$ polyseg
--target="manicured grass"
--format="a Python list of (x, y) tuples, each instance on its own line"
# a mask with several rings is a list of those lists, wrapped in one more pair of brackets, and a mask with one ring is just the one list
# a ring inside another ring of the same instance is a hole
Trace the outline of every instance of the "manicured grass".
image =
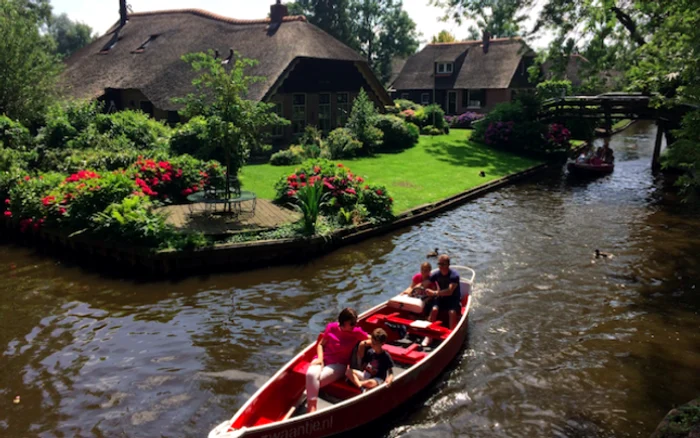
[(621, 128), (625, 126), (631, 122), (631, 120), (627, 119), (623, 119), (613, 124), (612, 129), (613, 131)]
[[(341, 161), (356, 174), (361, 176), (371, 183), (385, 185), (395, 202), (395, 214), (420, 205), (440, 200), (492, 180), (526, 169), (540, 163), (535, 160), (492, 149), (470, 141), (471, 130), (453, 130), (447, 135), (434, 137), (422, 136), (418, 145), (402, 152), (393, 154), (380, 154), (374, 157), (343, 160)], [(244, 188), (254, 192), (260, 197), (266, 199), (274, 199), (274, 185), (282, 176), (290, 174), (298, 166), (273, 166), (266, 164), (245, 166), (241, 174), (241, 178)], [(486, 178), (478, 175), (482, 170), (486, 173)]]

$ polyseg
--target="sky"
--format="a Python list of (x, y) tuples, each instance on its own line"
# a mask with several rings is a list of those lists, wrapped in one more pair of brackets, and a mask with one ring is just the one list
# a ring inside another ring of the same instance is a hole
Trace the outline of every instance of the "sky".
[[(235, 18), (248, 19), (265, 18), (269, 12), (269, 7), (275, 0), (126, 0), (135, 12), (139, 12), (168, 9), (195, 8), (202, 9), (222, 15)], [(119, 0), (51, 0), (55, 14), (66, 13), (72, 20), (82, 22), (92, 27), (94, 31), (101, 35), (119, 19)], [(444, 13), (441, 9), (428, 5), (429, 0), (403, 0), (404, 8), (416, 23), (418, 29), (422, 34), (421, 41), (425, 43), (442, 30), (447, 30), (456, 36), (458, 40), (467, 39), (469, 24), (458, 25), (451, 21), (444, 22), (440, 20)], [(531, 42), (534, 48), (542, 47), (543, 42), (538, 40)]]

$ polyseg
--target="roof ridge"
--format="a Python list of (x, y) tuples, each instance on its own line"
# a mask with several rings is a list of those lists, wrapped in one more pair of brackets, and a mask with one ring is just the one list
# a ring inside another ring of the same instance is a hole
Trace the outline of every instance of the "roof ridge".
[[(174, 9), (129, 13), (128, 17), (139, 17), (159, 15), (166, 15), (184, 13), (188, 13), (232, 24), (267, 24), (271, 23), (271, 18), (257, 19), (238, 19), (224, 16), (201, 9), (193, 8), (186, 8), (184, 9)], [(282, 22), (292, 22), (296, 21), (301, 22), (307, 22), (307, 18), (303, 15), (284, 16)]]
[[(482, 39), (477, 40), (470, 40), (450, 42), (444, 42), (428, 43), (427, 45), (435, 46), (448, 45), (468, 45), (472, 44), (483, 43)], [(490, 39), (491, 44), (495, 42), (516, 41), (523, 41), (522, 37), (518, 36), (513, 37), (494, 38)]]

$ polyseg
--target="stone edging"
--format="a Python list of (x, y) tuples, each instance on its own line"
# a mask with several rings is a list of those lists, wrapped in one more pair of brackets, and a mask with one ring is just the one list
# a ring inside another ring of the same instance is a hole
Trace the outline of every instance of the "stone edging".
[[(98, 240), (82, 236), (70, 237), (66, 234), (52, 230), (44, 229), (27, 235), (25, 239), (49, 244), (60, 249), (70, 249), (73, 253), (86, 255), (90, 259), (96, 258), (113, 260), (130, 271), (149, 271), (153, 274), (174, 273), (181, 275), (199, 272), (222, 271), (239, 271), (243, 269), (298, 263), (329, 252), (341, 247), (384, 234), (428, 219), (498, 189), (538, 173), (547, 168), (548, 164), (541, 164), (487, 183), (433, 203), (423, 205), (399, 214), (392, 222), (376, 225), (369, 223), (363, 223), (356, 227), (339, 230), (327, 236), (317, 236), (300, 239), (286, 239), (215, 245), (214, 247), (188, 251), (179, 251), (169, 250), (157, 252), (131, 247), (117, 243)], [(7, 228), (13, 228), (11, 221), (5, 221)], [(124, 269), (120, 269), (119, 273), (123, 275)]]

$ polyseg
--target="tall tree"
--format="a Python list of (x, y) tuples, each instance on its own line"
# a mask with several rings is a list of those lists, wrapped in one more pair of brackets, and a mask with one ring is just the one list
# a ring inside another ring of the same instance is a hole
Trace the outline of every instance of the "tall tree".
[(0, 67), (0, 114), (5, 114), (14, 119), (27, 123), (34, 121), (41, 115), (55, 93), (54, 85), (62, 64), (52, 53), (54, 45), (51, 38), (39, 31), (46, 17), (36, 3), (23, 0), (0, 0)]
[(412, 55), (419, 46), (418, 35), (415, 23), (403, 8), (402, 1), (388, 0), (357, 0), (354, 11), (356, 31), (359, 48), (382, 82), (387, 82), (391, 76), (392, 60), (396, 57), (406, 57)]
[(432, 41), (432, 43), (448, 43), (455, 42), (456, 40), (455, 36), (447, 30), (443, 30), (438, 33), (438, 35), (433, 36)]
[(353, 48), (357, 49), (357, 41), (353, 33), (354, 22), (351, 16), (354, 0), (298, 0), (287, 4), (290, 14), (295, 15), (305, 15), (310, 22), (327, 32), (334, 37)]
[(66, 58), (76, 51), (90, 43), (94, 40), (91, 27), (83, 23), (72, 21), (65, 13), (58, 16), (54, 16), (49, 24), (49, 33), (56, 42), (56, 53)]
[(469, 27), (469, 39), (480, 39), (484, 31), (488, 31), (492, 37), (510, 37), (520, 35), (523, 31), (522, 25), (526, 18), (526, 9), (523, 5), (532, 0), (430, 0), (431, 4), (444, 8), (446, 12), (445, 19), (452, 19), (459, 23), (465, 21), (473, 21), (477, 24)]

